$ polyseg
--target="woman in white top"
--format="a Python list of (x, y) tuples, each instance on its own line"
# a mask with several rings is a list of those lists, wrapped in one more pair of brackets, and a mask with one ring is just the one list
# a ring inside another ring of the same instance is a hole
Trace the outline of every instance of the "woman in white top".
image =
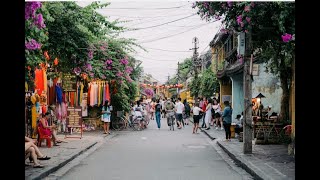
[(218, 129), (219, 123), (220, 121), (220, 126), (222, 131), (223, 130), (223, 126), (222, 119), (221, 115), (222, 113), (221, 107), (217, 100), (214, 97), (213, 102), (212, 108), (213, 108), (215, 112), (214, 116), (214, 120), (213, 123), (215, 124), (216, 128), (217, 129)]
[(199, 117), (200, 112), (203, 112), (203, 110), (197, 106), (199, 106), (199, 104), (200, 103), (196, 102), (194, 107), (192, 107), (193, 119), (194, 125), (193, 130), (193, 134), (196, 134), (194, 133), (198, 134), (197, 130), (198, 130), (199, 125), (200, 115)]
[(205, 114), (206, 112), (205, 117), (205, 122), (207, 127), (206, 130), (209, 130), (210, 128), (210, 124), (212, 117), (211, 113), (212, 105), (212, 99), (209, 98), (208, 101), (208, 103), (206, 107)]

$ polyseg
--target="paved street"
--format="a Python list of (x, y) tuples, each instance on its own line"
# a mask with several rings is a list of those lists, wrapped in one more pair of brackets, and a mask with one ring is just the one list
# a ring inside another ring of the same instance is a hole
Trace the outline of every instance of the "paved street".
[(60, 179), (119, 179), (123, 180), (130, 179), (151, 180), (170, 179), (174, 180), (181, 179), (185, 180), (190, 179), (200, 179), (204, 180), (215, 179), (252, 179), (249, 175), (241, 169), (234, 166), (230, 160), (227, 164), (228, 159), (221, 152), (217, 151), (210, 139), (202, 133), (198, 134), (192, 134), (192, 123), (181, 130), (169, 131), (164, 119), (162, 119), (162, 130), (157, 130), (155, 121), (151, 121), (147, 130), (141, 131), (134, 131), (118, 132), (114, 137), (103, 143), (103, 145), (90, 155), (86, 157), (76, 166), (63, 175)]

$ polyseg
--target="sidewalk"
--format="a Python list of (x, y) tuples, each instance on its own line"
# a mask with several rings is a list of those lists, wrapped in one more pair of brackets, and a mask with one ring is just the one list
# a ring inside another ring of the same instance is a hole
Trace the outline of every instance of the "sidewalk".
[(202, 129), (200, 130), (213, 140), (216, 140), (218, 145), (235, 161), (235, 163), (244, 169), (254, 177), (257, 179), (272, 179), (276, 180), (285, 179), (295, 179), (295, 158), (292, 156), (288, 155), (287, 145), (252, 145), (252, 154), (243, 154), (243, 142), (239, 142), (239, 140), (234, 138), (229, 142), (222, 141), (225, 139), (225, 131), (219, 129), (217, 130), (211, 126), (211, 129), (207, 130)]
[[(54, 172), (75, 158), (89, 149), (102, 140), (111, 138), (115, 134), (107, 135), (109, 136), (103, 134), (103, 131), (99, 130), (92, 131), (84, 132), (82, 139), (78, 138), (68, 138), (64, 139), (65, 135), (58, 135), (59, 139), (68, 142), (66, 143), (63, 142), (59, 144), (61, 146), (53, 146), (50, 148), (46, 148), (44, 141), (41, 147), (39, 147), (40, 151), (45, 155), (46, 155), (52, 158), (50, 160), (40, 161), (40, 163), (46, 167), (42, 168), (33, 168), (31, 163), (31, 166), (25, 166), (25, 179), (41, 179), (45, 177)], [(25, 164), (29, 164), (29, 159), (27, 159)]]

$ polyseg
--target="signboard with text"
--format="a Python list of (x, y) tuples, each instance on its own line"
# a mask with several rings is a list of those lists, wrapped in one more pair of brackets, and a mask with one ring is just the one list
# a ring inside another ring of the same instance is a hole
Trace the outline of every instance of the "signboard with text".
[[(70, 128), (70, 135), (74, 134), (72, 133), (80, 132), (81, 136), (80, 138), (82, 138), (82, 108), (81, 106), (77, 106), (75, 107), (68, 107), (67, 110), (67, 117), (66, 124), (68, 128), (69, 130)], [(67, 134), (66, 137), (64, 138), (67, 138)]]
[(64, 75), (63, 73), (62, 80), (62, 87), (64, 91), (76, 91), (77, 89), (76, 80), (76, 76), (69, 73), (65, 73)]

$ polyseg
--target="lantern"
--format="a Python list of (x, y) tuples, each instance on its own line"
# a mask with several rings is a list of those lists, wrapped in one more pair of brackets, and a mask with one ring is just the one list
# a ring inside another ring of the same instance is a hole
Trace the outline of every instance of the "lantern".
[(58, 61), (59, 62), (57, 57), (56, 59), (55, 57), (54, 64), (54, 65), (58, 65)]

